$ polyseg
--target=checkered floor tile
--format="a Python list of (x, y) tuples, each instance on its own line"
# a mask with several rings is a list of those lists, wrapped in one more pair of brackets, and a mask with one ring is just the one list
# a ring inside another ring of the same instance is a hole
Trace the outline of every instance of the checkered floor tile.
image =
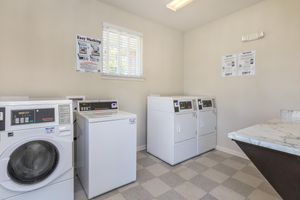
[[(250, 161), (221, 152), (214, 150), (173, 167), (152, 156), (144, 151), (138, 152), (137, 171), (137, 181), (133, 183), (117, 189), (108, 193), (95, 198), (95, 200), (184, 200), (236, 200), (276, 200), (281, 199), (271, 186), (265, 180), (262, 176)], [(86, 200), (86, 196), (77, 178), (75, 181), (75, 200)]]

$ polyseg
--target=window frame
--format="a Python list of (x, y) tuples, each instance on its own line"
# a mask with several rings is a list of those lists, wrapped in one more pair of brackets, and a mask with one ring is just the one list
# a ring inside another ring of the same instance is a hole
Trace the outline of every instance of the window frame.
[[(143, 80), (145, 79), (144, 75), (143, 56), (143, 34), (139, 32), (123, 27), (105, 22), (102, 25), (102, 43), (101, 47), (102, 51), (102, 57), (101, 74), (102, 78), (107, 79), (111, 79), (130, 80)], [(126, 32), (127, 34), (131, 34), (136, 36), (140, 38), (140, 46), (139, 53), (140, 57), (139, 60), (140, 64), (139, 68), (141, 73), (139, 74), (141, 75), (128, 75), (120, 74), (104, 73), (104, 47), (103, 49), (104, 43), (104, 31), (105, 27), (108, 27), (119, 30), (120, 31)]]

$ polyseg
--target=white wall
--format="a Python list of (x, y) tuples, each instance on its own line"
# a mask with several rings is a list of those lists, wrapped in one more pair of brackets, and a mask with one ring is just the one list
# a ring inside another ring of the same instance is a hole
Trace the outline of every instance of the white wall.
[[(212, 94), (217, 97), (218, 109), (218, 145), (229, 150), (239, 151), (236, 145), (227, 138), (227, 133), (245, 127), (262, 122), (269, 119), (278, 117), (281, 108), (300, 109), (300, 64), (299, 60), (300, 56), (300, 0), (267, 0), (248, 8), (189, 32), (184, 35), (184, 89), (187, 94)], [(246, 77), (221, 78), (221, 57), (227, 54), (236, 53), (251, 50), (257, 50), (257, 71), (256, 76)], [(254, 33), (261, 30), (266, 32), (266, 38), (262, 40), (246, 43), (240, 42), (242, 34)]]
[[(0, 96), (9, 95), (27, 95), (37, 97), (44, 97), (74, 95), (85, 95), (90, 98), (115, 98), (119, 100), (121, 109), (136, 113), (138, 117), (138, 145), (144, 145), (146, 133), (146, 96), (155, 93), (167, 94), (183, 92), (183, 34), (177, 31), (107, 5), (94, 0), (0, 0)], [(98, 74), (75, 73), (75, 43), (76, 33), (97, 38), (101, 38), (101, 28), (102, 22), (106, 22), (129, 28), (144, 34), (144, 61), (145, 81), (104, 80)]]

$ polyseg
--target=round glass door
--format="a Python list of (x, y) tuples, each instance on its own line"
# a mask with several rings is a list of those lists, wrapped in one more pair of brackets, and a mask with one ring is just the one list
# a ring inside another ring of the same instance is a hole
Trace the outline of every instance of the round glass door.
[(20, 184), (35, 184), (44, 180), (51, 175), (56, 168), (58, 163), (59, 155), (57, 148), (49, 142), (45, 141), (34, 141), (23, 144), (19, 147), (11, 154), (7, 169), (9, 175), (11, 179)]

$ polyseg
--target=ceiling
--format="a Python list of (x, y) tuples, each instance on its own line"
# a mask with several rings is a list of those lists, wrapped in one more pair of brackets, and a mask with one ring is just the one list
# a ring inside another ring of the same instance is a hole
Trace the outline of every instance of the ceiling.
[(206, 23), (222, 17), (244, 8), (245, 8), (263, 0), (196, 0), (187, 6), (180, 10), (176, 12), (174, 12), (166, 8), (166, 4), (172, 0), (97, 0), (111, 5), (112, 5), (135, 14), (155, 21), (168, 26), (178, 29), (182, 31), (187, 31), (194, 28), (198, 27)]

